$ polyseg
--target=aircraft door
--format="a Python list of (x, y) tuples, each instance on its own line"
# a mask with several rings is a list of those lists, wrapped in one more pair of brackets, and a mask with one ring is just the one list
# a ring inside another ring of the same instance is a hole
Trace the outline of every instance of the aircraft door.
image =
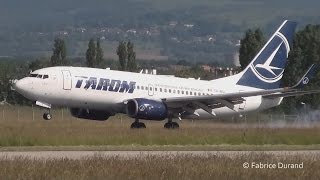
[(63, 78), (63, 89), (66, 90), (71, 90), (72, 86), (72, 79), (71, 74), (69, 70), (62, 70)]
[(149, 84), (148, 87), (148, 94), (149, 96), (153, 96), (154, 94), (154, 89), (153, 85)]

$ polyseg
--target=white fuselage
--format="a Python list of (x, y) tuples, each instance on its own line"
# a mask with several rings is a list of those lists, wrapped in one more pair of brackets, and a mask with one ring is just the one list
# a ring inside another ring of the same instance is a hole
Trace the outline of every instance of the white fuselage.
[[(124, 101), (135, 98), (144, 98), (158, 100), (165, 98), (174, 97), (199, 96), (257, 90), (256, 88), (242, 86), (236, 85), (237, 77), (241, 74), (210, 81), (180, 78), (164, 75), (155, 75), (116, 71), (105, 69), (86, 68), (82, 67), (51, 67), (38, 70), (31, 74), (42, 75), (42, 77), (27, 77), (20, 80), (15, 84), (15, 89), (20, 93), (29, 99), (55, 106), (61, 106), (79, 108), (84, 108), (102, 110), (108, 111), (114, 113), (125, 113), (124, 106)], [(235, 110), (225, 107), (214, 109), (216, 117), (225, 116), (230, 116), (244, 114), (248, 112), (264, 110), (279, 105), (281, 102), (282, 98), (270, 99), (266, 99), (261, 96), (246, 97), (242, 104), (237, 104)], [(200, 116), (191, 115), (183, 118), (194, 118), (203, 119), (214, 118), (212, 115), (201, 109), (195, 110)], [(123, 85), (129, 85), (131, 82), (133, 86), (127, 86), (123, 90)], [(100, 81), (105, 83), (98, 87)], [(113, 83), (113, 88), (108, 87)]]

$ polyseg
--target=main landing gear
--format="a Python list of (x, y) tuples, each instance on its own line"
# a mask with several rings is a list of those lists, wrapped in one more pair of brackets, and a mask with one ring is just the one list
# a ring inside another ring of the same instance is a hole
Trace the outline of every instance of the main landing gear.
[[(173, 122), (172, 119), (172, 117), (169, 117), (168, 120), (168, 122), (164, 124), (164, 128), (169, 129), (177, 129), (179, 128), (179, 124), (177, 122)], [(146, 125), (143, 123), (138, 121), (140, 120), (136, 118), (134, 122), (131, 125), (131, 129), (135, 129), (146, 128)]]
[(135, 119), (135, 123), (134, 121), (131, 125), (131, 129), (135, 129), (146, 128), (145, 124), (141, 122), (139, 122), (139, 119)]
[(50, 108), (47, 113), (46, 111), (43, 115), (43, 119), (46, 120), (51, 120), (52, 118), (52, 116), (50, 112)]
[(169, 129), (175, 129), (179, 128), (179, 124), (177, 122), (173, 122), (172, 119), (172, 117), (169, 117), (168, 120), (168, 122), (164, 124), (164, 128)]

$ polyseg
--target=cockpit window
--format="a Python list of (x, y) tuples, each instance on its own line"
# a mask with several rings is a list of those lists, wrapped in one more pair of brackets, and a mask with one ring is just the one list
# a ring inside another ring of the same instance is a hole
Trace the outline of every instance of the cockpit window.
[(45, 79), (49, 78), (49, 75), (35, 74), (30, 74), (29, 77), (35, 77), (41, 79)]

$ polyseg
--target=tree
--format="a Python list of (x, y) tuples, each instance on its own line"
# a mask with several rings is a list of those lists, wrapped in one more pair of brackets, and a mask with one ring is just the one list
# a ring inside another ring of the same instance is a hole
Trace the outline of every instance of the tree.
[(134, 44), (129, 41), (127, 44), (127, 57), (128, 55), (127, 64), (127, 70), (131, 72), (135, 72), (137, 70), (136, 57), (136, 53), (134, 51)]
[(263, 46), (265, 42), (262, 31), (259, 28), (254, 31), (250, 29), (246, 31), (245, 36), (240, 42), (241, 42), (240, 48), (239, 51), (239, 59), (241, 67), (242, 70), (246, 68), (247, 66), (255, 56), (262, 47)]
[(88, 44), (88, 48), (86, 52), (86, 61), (87, 67), (95, 67), (97, 63), (96, 62), (96, 47), (95, 43), (93, 39), (90, 39), (89, 43)]
[(51, 57), (51, 65), (54, 66), (65, 65), (67, 64), (66, 60), (66, 56), (67, 52), (64, 40), (60, 39), (61, 38), (56, 38), (54, 41), (53, 55)]
[[(303, 29), (296, 33), (293, 44), (293, 47), (290, 53), (286, 68), (284, 74), (283, 81), (283, 86), (291, 86), (299, 80), (311, 64), (315, 63), (318, 64), (320, 63), (320, 25), (308, 25)], [(309, 95), (302, 96), (285, 98), (284, 102), (280, 107), (286, 112), (295, 112), (302, 108), (302, 102), (316, 109), (320, 103), (320, 94), (313, 94)], [(320, 85), (320, 79), (319, 74), (310, 82), (306, 88), (315, 89), (319, 89)]]
[(124, 41), (120, 41), (122, 42), (119, 42), (119, 45), (117, 49), (117, 54), (119, 58), (119, 70), (124, 71), (126, 71), (127, 63), (127, 50), (126, 43)]
[(101, 65), (101, 64), (103, 60), (103, 50), (101, 46), (100, 40), (98, 37), (97, 41), (96, 50), (96, 67), (102, 66)]

